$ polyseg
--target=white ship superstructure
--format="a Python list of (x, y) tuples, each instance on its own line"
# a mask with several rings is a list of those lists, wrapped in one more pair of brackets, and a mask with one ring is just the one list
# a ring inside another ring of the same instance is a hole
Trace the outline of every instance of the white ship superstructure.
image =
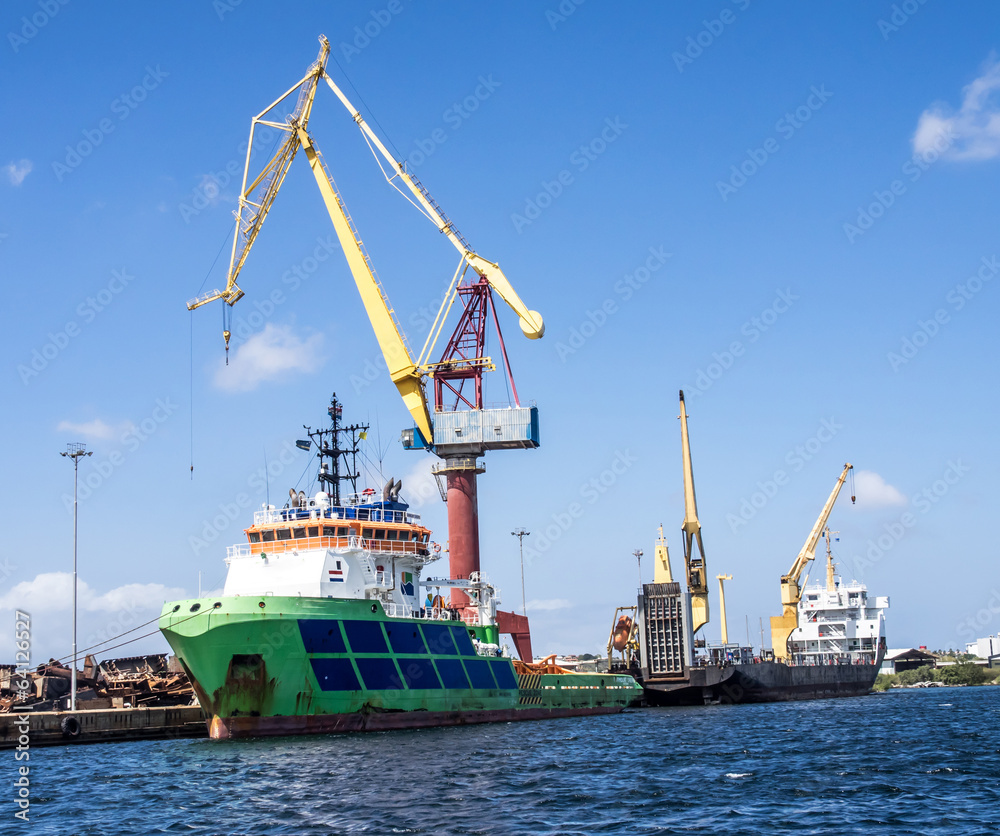
[(855, 581), (844, 583), (838, 578), (834, 578), (832, 583), (818, 583), (806, 588), (798, 605), (798, 627), (792, 631), (788, 643), (791, 659), (796, 664), (842, 664), (846, 662), (873, 663), (885, 633), (885, 610), (889, 608), (889, 598), (884, 596), (870, 598), (865, 584)]

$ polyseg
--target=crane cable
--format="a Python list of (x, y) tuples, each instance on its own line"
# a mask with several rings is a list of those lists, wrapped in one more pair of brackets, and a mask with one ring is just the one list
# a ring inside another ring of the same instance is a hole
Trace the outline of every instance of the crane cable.
[[(153, 623), (161, 618), (161, 614), (154, 618), (113, 638), (104, 641), (83, 649), (77, 652), (77, 656), (68, 660), (67, 665), (77, 663), (81, 658), (85, 659), (89, 651), (99, 648), (103, 645), (134, 632)], [(134, 638), (124, 642), (104, 648), (102, 652), (127, 645), (160, 632), (160, 629)], [(178, 625), (199, 616), (214, 611), (210, 608), (186, 617), (180, 621), (176, 622), (174, 626)], [(55, 660), (62, 666), (62, 658)]]
[[(190, 317), (189, 372), (189, 409), (190, 437), (189, 441), (190, 447), (190, 471), (192, 481), (194, 468), (193, 457), (194, 418), (193, 409), (193, 391), (194, 387), (193, 360), (193, 353), (194, 337), (193, 326), (194, 322), (193, 317), (194, 311), (189, 311)], [(228, 240), (232, 236), (236, 223), (235, 219), (233, 225), (227, 232), (217, 253), (196, 294), (200, 295), (218, 261)], [(227, 343), (227, 366), (228, 364), (228, 341)]]

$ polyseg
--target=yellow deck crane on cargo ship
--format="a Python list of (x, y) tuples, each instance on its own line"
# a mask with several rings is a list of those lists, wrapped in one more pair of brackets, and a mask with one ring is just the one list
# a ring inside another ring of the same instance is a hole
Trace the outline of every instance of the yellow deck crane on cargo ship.
[[(688, 590), (690, 595), (692, 616), (692, 635), (709, 621), (709, 594), (707, 572), (700, 524), (698, 516), (684, 395), (682, 389), (679, 394), (680, 404), (685, 510), (685, 516), (682, 526), (684, 537), (684, 556)], [(697, 558), (693, 553), (693, 547), (696, 542), (698, 553)]]
[[(189, 311), (220, 299), (231, 307), (245, 294), (236, 283), (248, 255), (300, 146), (304, 150), (393, 380), (416, 426), (402, 434), (405, 448), (430, 450), (442, 459), (434, 473), (446, 477), (449, 527), (450, 577), (467, 580), (480, 571), (476, 476), (485, 469), (477, 457), (488, 450), (539, 447), (537, 407), (520, 407), (491, 294), (495, 291), (518, 316), (522, 332), (531, 340), (544, 336), (542, 315), (526, 307), (498, 265), (476, 254), (417, 178), (395, 159), (325, 70), (331, 46), (325, 36), (320, 36), (320, 53), (303, 77), (252, 120), (227, 283), (223, 290), (213, 290), (188, 302)], [(462, 255), (455, 274), (419, 356), (414, 359), (355, 226), (308, 127), (317, 87), (324, 80), (350, 113), (388, 181), (443, 233)], [(496, 367), (483, 353), (486, 323), (492, 312), (515, 409), (486, 409), (483, 402), (482, 374)], [(288, 136), (256, 177), (250, 180), (250, 167), (258, 125), (283, 132)], [(520, 653), (531, 659), (527, 617), (502, 611), (497, 615), (501, 633), (511, 633)], [(464, 306), (460, 321), (438, 363), (429, 361), (452, 305), (460, 297)], [(295, 109), (283, 120), (268, 115), (298, 90)], [(452, 589), (452, 607), (469, 607), (469, 597), (458, 587)], [(425, 391), (425, 378), (434, 378), (434, 418)], [(408, 189), (412, 200), (394, 183), (397, 179)], [(225, 326), (223, 334), (228, 354), (230, 332)], [(462, 388), (471, 381), (475, 394), (466, 394)], [(477, 281), (464, 279), (470, 268)], [(378, 161), (381, 154), (391, 173)]]
[[(781, 577), (781, 598), (783, 610), (782, 615), (771, 617), (771, 635), (773, 652), (778, 660), (788, 658), (787, 642), (790, 635), (798, 625), (798, 607), (802, 592), (799, 579), (806, 567), (815, 558), (815, 550), (842, 487), (853, 468), (853, 464), (847, 463), (844, 468), (803, 546), (788, 573)], [(856, 500), (852, 494), (852, 503)]]

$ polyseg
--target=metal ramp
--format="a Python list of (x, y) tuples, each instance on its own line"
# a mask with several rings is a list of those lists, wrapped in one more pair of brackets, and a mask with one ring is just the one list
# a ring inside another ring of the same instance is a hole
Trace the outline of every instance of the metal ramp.
[(679, 582), (647, 584), (643, 585), (640, 600), (642, 622), (641, 637), (641, 661), (647, 678), (685, 677), (685, 606)]

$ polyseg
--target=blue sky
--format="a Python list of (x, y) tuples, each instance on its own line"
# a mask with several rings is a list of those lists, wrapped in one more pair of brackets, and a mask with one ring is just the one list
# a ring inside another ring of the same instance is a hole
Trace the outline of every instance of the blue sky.
[[(605, 645), (615, 605), (633, 603), (638, 577), (632, 551), (641, 547), (648, 581), (657, 526), (663, 523), (680, 574), (681, 486), (677, 391), (685, 388), (709, 575), (726, 573), (730, 632), (759, 642), (759, 620), (779, 612), (779, 577), (792, 563), (846, 460), (857, 466), (857, 505), (843, 494), (831, 518), (842, 573), (891, 598), (889, 645), (952, 647), (999, 629), (1000, 596), (988, 510), (996, 502), (997, 157), (1000, 153), (999, 11), (987, 3), (764, 4), (750, 0), (691, 4), (511, 3), (216, 3), (88, 5), (53, 1), (5, 3), (0, 50), (0, 259), (5, 291), (4, 497), (9, 523), (1, 554), (0, 609), (11, 614), (11, 636), (0, 635), (0, 657), (12, 656), (13, 608), (33, 612), (37, 658), (67, 654), (72, 551), (71, 466), (57, 453), (79, 440), (95, 452), (80, 464), (81, 647), (153, 620), (163, 599), (222, 586), (224, 552), (268, 492), (283, 497), (313, 466), (291, 447), (303, 424), (320, 425), (332, 390), (346, 403), (346, 416), (373, 424), (370, 452), (445, 541), (445, 508), (427, 482), (431, 456), (403, 451), (395, 440), (409, 417), (377, 361), (380, 355), (306, 162), (296, 160), (243, 273), (230, 367), (224, 366), (219, 305), (187, 313), (186, 299), (224, 282), (249, 119), (303, 75), (324, 32), (333, 45), (330, 71), (483, 256), (500, 263), (526, 303), (546, 317), (544, 340), (523, 340), (509, 310), (500, 311), (520, 395), (541, 409), (541, 449), (490, 454), (479, 486), (483, 565), (512, 609), (520, 606), (516, 527), (524, 526), (529, 608), (536, 652), (594, 652)], [(386, 184), (349, 115), (328, 89), (320, 89), (310, 124), (411, 342), (419, 345), (456, 262), (453, 248)], [(156, 634), (108, 655), (165, 649)], [(493, 375), (487, 401), (505, 398), (501, 375)]]

